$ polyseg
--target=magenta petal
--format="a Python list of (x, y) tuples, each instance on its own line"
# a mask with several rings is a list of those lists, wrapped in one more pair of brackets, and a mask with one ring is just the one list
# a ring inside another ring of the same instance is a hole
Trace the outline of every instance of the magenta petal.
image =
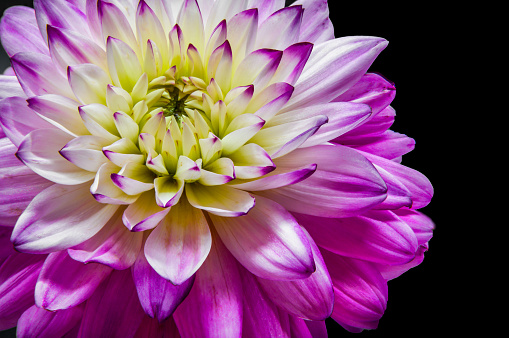
[(50, 311), (66, 309), (78, 305), (90, 297), (97, 287), (111, 272), (111, 268), (101, 264), (84, 264), (70, 258), (66, 251), (61, 251), (49, 254), (43, 266), (35, 288), (35, 297), (36, 305)]
[(68, 249), (70, 257), (78, 261), (85, 263), (95, 262), (104, 264), (118, 270), (122, 270), (131, 267), (134, 263), (141, 249), (143, 237), (142, 233), (134, 233), (129, 231), (123, 224), (121, 216), (123, 211), (121, 208), (96, 235), (84, 242)]
[(381, 203), (374, 207), (374, 209), (385, 210), (393, 210), (398, 209), (404, 207), (411, 207), (412, 203), (411, 192), (398, 180), (388, 171), (380, 167), (376, 167), (377, 170), (386, 184), (387, 186), (387, 198)]
[(36, 129), (45, 128), (54, 128), (53, 126), (38, 116), (33, 110), (28, 107), (25, 99), (20, 97), (8, 97), (0, 102), (0, 109), (1, 113), (0, 118), (0, 124), (5, 132), (7, 137), (17, 146), (19, 146), (24, 137), (32, 131)]
[(419, 246), (420, 245), (426, 244), (432, 237), (435, 226), (433, 222), (430, 218), (423, 214), (417, 211), (408, 209), (400, 209), (393, 211), (398, 217), (411, 227), (417, 238)]
[(180, 338), (181, 336), (175, 323), (174, 319), (171, 317), (164, 321), (160, 322), (156, 319), (151, 318), (148, 316), (144, 316), (144, 317), (133, 338), (150, 338), (154, 337), (171, 338)]
[(377, 270), (375, 265), (364, 261), (343, 257), (332, 253), (326, 250), (321, 250), (324, 259), (327, 265), (334, 287), (334, 309), (332, 314), (332, 318), (337, 321), (356, 328), (375, 329), (386, 308), (387, 300), (387, 283)]
[(18, 319), (24, 311), (34, 304), (34, 288), (46, 255), (33, 255), (18, 253), (13, 253), (0, 267), (0, 330), (4, 330), (15, 326)]
[(340, 255), (384, 264), (402, 264), (411, 261), (414, 257), (418, 245), (416, 237), (408, 225), (389, 211), (368, 211), (361, 216), (349, 218), (325, 218), (300, 214), (294, 214), (295, 218), (309, 231), (319, 246)]
[(241, 337), (243, 311), (242, 284), (235, 259), (228, 251), (215, 233), (211, 250), (202, 266), (197, 272), (193, 287), (187, 297), (176, 310), (174, 314), (175, 321), (180, 331), (188, 334), (193, 337)]
[(355, 146), (356, 149), (382, 157), (391, 160), (395, 160), (399, 158), (403, 155), (413, 150), (415, 146), (415, 140), (403, 134), (398, 133), (388, 130), (380, 136), (364, 140), (365, 144)]
[(272, 280), (290, 280), (306, 278), (316, 270), (310, 245), (306, 235), (290, 213), (277, 203), (257, 195), (255, 207), (247, 215), (234, 218), (226, 218), (210, 215), (216, 229), (225, 245), (240, 263), (252, 273), (260, 277)]
[(145, 315), (138, 299), (138, 295), (133, 281), (131, 271), (127, 269), (120, 271), (114, 270), (110, 275), (96, 290), (92, 297), (87, 301), (78, 337), (133, 337)]
[[(22, 88), (18, 80), (14, 74), (10, 75), (0, 75), (0, 100), (9, 97), (16, 96), (20, 97), (25, 98), (27, 97)], [(9, 69), (14, 72), (11, 66)]]
[(310, 235), (305, 232), (312, 250), (316, 267), (316, 271), (307, 278), (290, 281), (273, 281), (260, 278), (257, 278), (259, 285), (276, 305), (293, 315), (309, 320), (324, 320), (330, 316), (332, 312), (334, 299), (332, 282), (320, 252)]
[(84, 304), (65, 310), (61, 310), (53, 312), (40, 308), (34, 305), (24, 312), (17, 323), (17, 337), (23, 338), (38, 337), (42, 338), (61, 337), (67, 333), (80, 322), (84, 308)]
[(290, 329), (292, 338), (327, 338), (328, 336), (325, 321), (311, 321), (302, 319), (292, 315), (289, 315)]
[(311, 53), (314, 44), (307, 42), (301, 42), (292, 45), (287, 48), (283, 51), (283, 55), (280, 63), (272, 82), (285, 82), (291, 85), (295, 84), (302, 72)]
[(3, 15), (0, 25), (0, 36), (3, 47), (9, 56), (12, 56), (19, 52), (35, 52), (49, 55), (48, 48), (39, 31), (36, 20), (34, 9), (23, 6), (15, 6), (6, 9)]
[(182, 284), (177, 286), (160, 276), (150, 265), (147, 260), (143, 251), (141, 251), (132, 269), (133, 277), (141, 304), (146, 314), (160, 322), (167, 320), (189, 293), (194, 282), (194, 275)]
[(395, 110), (390, 106), (388, 106), (374, 116), (372, 116), (362, 124), (333, 140), (333, 142), (341, 144), (354, 146), (368, 143), (371, 138), (381, 135), (389, 129), (394, 122), (395, 118)]
[(73, 95), (66, 78), (58, 70), (52, 62), (51, 58), (47, 55), (30, 52), (21, 52), (11, 57), (12, 66), (21, 85), (27, 96), (42, 95), (50, 93), (64, 95), (62, 96), (73, 97)]

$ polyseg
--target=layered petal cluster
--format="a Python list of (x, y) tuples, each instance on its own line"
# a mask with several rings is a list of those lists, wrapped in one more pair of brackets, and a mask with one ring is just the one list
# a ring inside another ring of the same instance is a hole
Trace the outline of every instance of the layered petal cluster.
[(389, 130), (396, 114), (390, 106), (396, 87), (379, 75), (366, 72), (388, 42), (381, 38), (364, 36), (335, 38), (326, 0), (299, 0), (288, 7), (280, 0), (34, 0), (34, 9), (20, 6), (7, 9), (0, 23), (0, 38), (13, 66), (0, 75), (0, 310), (0, 330), (17, 326), (19, 337), (111, 337), (209, 337), (327, 336), (324, 320), (330, 316), (349, 331), (375, 328), (387, 305), (387, 281), (422, 262), (434, 224), (418, 210), (428, 204), (434, 191), (425, 176), (401, 164), (402, 155), (414, 149), (413, 139)]

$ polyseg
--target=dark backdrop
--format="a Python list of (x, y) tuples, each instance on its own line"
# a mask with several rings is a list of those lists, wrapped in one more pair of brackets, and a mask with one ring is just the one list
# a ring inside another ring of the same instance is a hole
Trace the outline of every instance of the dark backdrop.
[[(462, 252), (465, 245), (462, 241), (455, 203), (456, 197), (453, 193), (462, 177), (453, 173), (456, 163), (461, 162), (453, 148), (457, 146), (451, 136), (455, 127), (451, 127), (452, 115), (456, 114), (452, 89), (455, 85), (457, 68), (452, 61), (454, 38), (459, 28), (450, 20), (451, 16), (438, 6), (427, 3), (423, 5), (415, 3), (400, 2), (403, 6), (396, 6), (394, 2), (379, 2), (375, 5), (365, 2), (347, 2), (330, 0), (331, 18), (334, 24), (336, 37), (350, 35), (372, 35), (386, 38), (390, 43), (372, 66), (371, 70), (382, 74), (397, 85), (397, 95), (392, 105), (396, 109), (397, 117), (392, 129), (416, 139), (416, 149), (403, 157), (403, 163), (425, 174), (435, 187), (435, 196), (430, 205), (422, 210), (436, 222), (436, 229), (428, 251), (422, 264), (389, 283), (389, 298), (388, 307), (377, 330), (360, 332), (357, 337), (418, 337), (437, 333), (459, 333), (458, 325), (469, 326), (468, 320), (463, 315), (469, 311), (467, 304), (461, 302), (463, 292), (457, 278), (462, 274), (458, 263), (466, 257)], [(327, 320), (330, 337), (352, 336), (332, 320)], [(2, 0), (0, 14), (10, 5), (31, 5), (31, 1), (17, 0)], [(9, 61), (3, 50), (0, 50), (0, 71), (8, 67)], [(14, 336), (15, 330), (0, 332), (0, 336)]]

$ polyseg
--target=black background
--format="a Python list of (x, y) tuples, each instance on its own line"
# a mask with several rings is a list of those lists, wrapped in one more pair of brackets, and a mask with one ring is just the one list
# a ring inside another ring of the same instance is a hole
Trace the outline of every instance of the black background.
[[(457, 124), (457, 115), (467, 113), (456, 103), (460, 100), (455, 89), (461, 85), (458, 75), (463, 69), (458, 63), (457, 51), (465, 28), (458, 24), (456, 9), (433, 3), (400, 2), (378, 2), (374, 5), (368, 2), (349, 2), (329, 0), (330, 16), (335, 28), (335, 36), (366, 35), (379, 36), (388, 40), (389, 44), (369, 70), (382, 74), (396, 85), (397, 95), (392, 105), (397, 111), (396, 121), (391, 129), (416, 139), (416, 149), (403, 157), (403, 163), (425, 174), (434, 185), (435, 195), (430, 205), (421, 210), (435, 221), (436, 229), (428, 251), (422, 264), (389, 283), (389, 297), (388, 306), (377, 330), (368, 330), (358, 334), (348, 333), (332, 320), (326, 320), (330, 337), (421, 337), (439, 333), (459, 335), (461, 331), (469, 332), (477, 323), (472, 318), (476, 311), (472, 301), (475, 296), (465, 296), (466, 289), (475, 289), (470, 274), (464, 271), (471, 258), (469, 244), (464, 237), (474, 220), (459, 219), (469, 205), (460, 206), (459, 200), (463, 197), (465, 175), (472, 173), (456, 170), (463, 161), (463, 148), (465, 144), (461, 137), (461, 126)], [(4, 1), (0, 4), (0, 12), (15, 4), (31, 5), (31, 1)], [(7, 57), (1, 49), (0, 68), (4, 69), (10, 64)], [(14, 336), (14, 330), (0, 332), (0, 336)]]

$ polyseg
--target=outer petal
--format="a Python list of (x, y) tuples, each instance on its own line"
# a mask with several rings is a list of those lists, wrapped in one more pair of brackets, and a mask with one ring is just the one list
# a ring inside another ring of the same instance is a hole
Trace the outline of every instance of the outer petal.
[(71, 308), (81, 303), (90, 297), (98, 286), (111, 272), (111, 268), (101, 264), (85, 264), (76, 261), (69, 257), (66, 251), (62, 251), (49, 254), (43, 266), (35, 288), (35, 297), (36, 305), (40, 307), (51, 311)]
[(34, 9), (23, 6), (16, 6), (5, 9), (0, 25), (0, 36), (3, 47), (9, 56), (12, 56), (19, 52), (35, 52), (43, 54), (49, 54), (48, 48), (45, 42), (41, 36), (37, 24)]
[(418, 243), (415, 235), (408, 225), (389, 211), (383, 211), (368, 211), (361, 216), (350, 218), (327, 218), (298, 214), (293, 214), (301, 225), (305, 226), (314, 238), (318, 245), (330, 251), (345, 256), (385, 264), (405, 264), (414, 258)]
[(180, 331), (196, 337), (241, 337), (243, 312), (242, 305), (242, 284), (235, 259), (224, 246), (218, 236), (214, 233), (213, 244), (209, 255), (196, 274), (194, 285), (190, 293), (174, 313), (175, 320)]
[(27, 208), (19, 218), (11, 238), (17, 250), (34, 253), (45, 253), (65, 249), (85, 241), (97, 233), (107, 222), (115, 212), (117, 206), (97, 203), (90, 194), (88, 184), (74, 186), (54, 185), (44, 190), (34, 198)]
[[(0, 75), (0, 100), (9, 97), (13, 96), (17, 96), (26, 98), (26, 95), (21, 87), (19, 82), (14, 73), (11, 75)], [(7, 69), (10, 69), (13, 73), (12, 67)]]
[(34, 304), (33, 291), (44, 260), (45, 256), (41, 255), (31, 255), (19, 253), (12, 253), (0, 267), (0, 330), (4, 330), (15, 326), (18, 319), (25, 310)]
[(353, 37), (346, 37), (328, 41), (314, 47), (310, 57), (299, 79), (295, 85), (295, 90), (293, 95), (286, 107), (285, 111), (297, 108), (307, 107), (316, 104), (329, 102), (334, 98), (347, 90), (361, 78), (378, 55), (387, 45), (387, 41), (383, 39), (372, 37), (355, 36)]
[(17, 323), (17, 337), (24, 338), (36, 337), (45, 338), (59, 337), (63, 336), (79, 323), (83, 314), (84, 306), (77, 306), (70, 309), (53, 312), (42, 309), (34, 305), (24, 312)]
[(320, 145), (312, 147), (298, 149), (287, 155), (278, 159), (278, 163), (287, 167), (296, 167), (310, 163), (316, 163), (319, 169), (309, 178), (294, 185), (260, 192), (263, 196), (273, 199), (290, 211), (325, 217), (349, 217), (363, 212), (382, 202), (386, 197), (387, 188), (383, 180), (373, 166), (366, 158), (350, 148), (338, 145)]
[(113, 271), (108, 279), (101, 284), (93, 295), (87, 302), (78, 336), (83, 337), (133, 337), (145, 315), (139, 301), (135, 286), (133, 282), (131, 271), (127, 269), (122, 271)]
[(147, 260), (143, 251), (141, 251), (132, 269), (133, 277), (141, 304), (146, 314), (160, 322), (166, 321), (189, 293), (194, 282), (194, 275), (190, 278), (180, 285), (175, 285), (162, 277), (153, 269)]
[(334, 300), (332, 282), (322, 257), (318, 248), (309, 234), (304, 230), (312, 249), (313, 254), (316, 267), (316, 271), (307, 278), (290, 281), (272, 281), (260, 278), (256, 278), (262, 290), (266, 292), (274, 303), (291, 314), (309, 320), (324, 320), (332, 314)]
[(224, 218), (211, 215), (210, 216), (218, 233), (228, 249), (243, 266), (254, 274), (260, 277), (273, 280), (289, 280), (306, 278), (315, 271), (315, 266), (310, 245), (306, 236), (296, 221), (286, 210), (276, 203), (262, 197), (257, 197), (257, 204), (246, 216), (232, 218)]
[(89, 181), (94, 177), (94, 173), (83, 170), (65, 159), (59, 152), (72, 138), (70, 135), (58, 129), (37, 129), (27, 135), (20, 144), (16, 156), (26, 165), (35, 172), (43, 177), (56, 183), (68, 185), (78, 184)]
[(147, 259), (151, 266), (163, 277), (169, 280), (176, 285), (181, 284), (191, 277), (202, 264), (206, 258), (210, 250), (211, 244), (211, 237), (208, 225), (202, 211), (194, 208), (183, 198), (179, 203), (172, 207), (171, 211), (148, 237), (144, 248)]
[(273, 13), (285, 7), (285, 1), (283, 0), (249, 0), (248, 3), (248, 8), (258, 8), (259, 10), (260, 22), (266, 21), (264, 20)]
[(315, 44), (334, 39), (334, 28), (329, 18), (329, 12), (328, 5), (326, 0), (298, 0), (292, 5), (302, 5), (304, 12), (300, 29), (299, 41), (308, 41)]
[(135, 334), (134, 338), (147, 338), (154, 337), (173, 338), (177, 338), (181, 337), (178, 329), (172, 316), (164, 321), (160, 322), (156, 319), (151, 318), (148, 316), (144, 316), (143, 320)]
[[(302, 6), (292, 6), (290, 7), (286, 7), (273, 13), (259, 25), (259, 29), (258, 33), (260, 37), (255, 45), (255, 49), (268, 48), (282, 50), (297, 42), (298, 42), (303, 13), (304, 11)], [(277, 31), (277, 35), (273, 33)]]

